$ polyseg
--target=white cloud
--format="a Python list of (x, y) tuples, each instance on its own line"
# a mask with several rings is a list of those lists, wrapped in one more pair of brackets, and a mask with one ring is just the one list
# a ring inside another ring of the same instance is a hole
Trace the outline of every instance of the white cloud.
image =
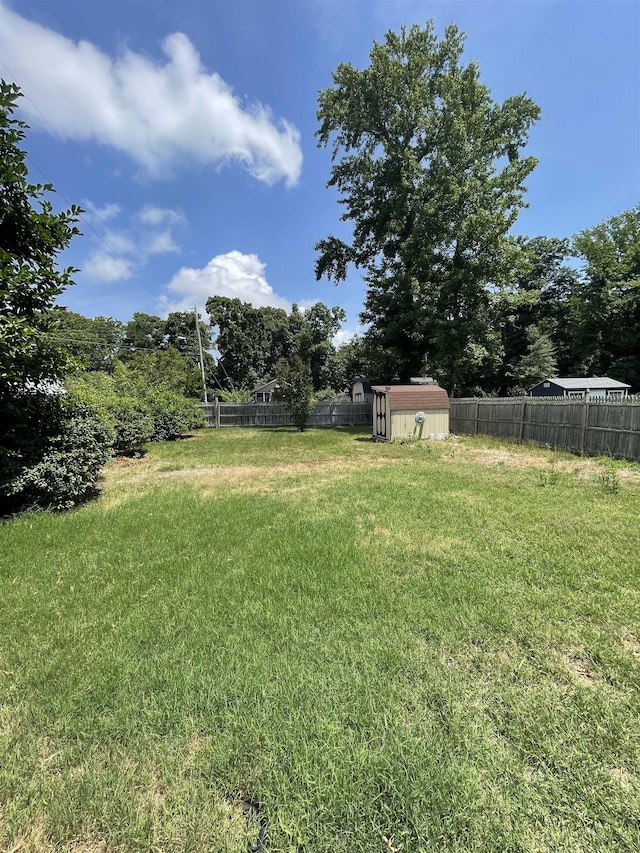
[(185, 216), (182, 210), (163, 208), (149, 204), (143, 207), (137, 214), (137, 219), (144, 224), (154, 226), (166, 224), (176, 224), (185, 222)]
[(105, 249), (94, 249), (82, 265), (82, 271), (84, 275), (96, 281), (103, 282), (125, 280), (132, 277), (133, 272), (129, 263), (130, 258), (125, 261), (114, 256)]
[(357, 331), (346, 329), (340, 329), (332, 339), (334, 346), (338, 347), (342, 345), (350, 342), (358, 333)]
[[(152, 176), (166, 175), (174, 164), (186, 161), (222, 166), (235, 161), (259, 180), (272, 184), (283, 179), (289, 187), (298, 181), (302, 163), (299, 130), (283, 119), (275, 119), (267, 106), (243, 103), (217, 73), (208, 73), (201, 65), (198, 53), (186, 35), (174, 32), (161, 43), (166, 62), (157, 62), (128, 49), (113, 58), (88, 41), (77, 42), (19, 15), (0, 3), (0, 31), (2, 35), (2, 58), (19, 84), (45, 114), (49, 124), (63, 139), (92, 140), (115, 147), (129, 155)], [(31, 123), (43, 125), (42, 117), (27, 97), (20, 102)]]
[(135, 256), (138, 250), (137, 245), (131, 237), (128, 232), (119, 231), (110, 229), (105, 232), (104, 236), (104, 240), (116, 255), (124, 255)]
[(181, 247), (175, 240), (169, 229), (167, 229), (150, 235), (144, 242), (144, 247), (149, 254), (174, 253), (179, 252)]
[(117, 217), (121, 211), (121, 207), (116, 203), (108, 203), (101, 207), (96, 206), (90, 200), (84, 199), (81, 205), (85, 212), (83, 218), (92, 224), (101, 225), (110, 220)]
[(204, 313), (207, 298), (217, 295), (240, 299), (257, 307), (270, 306), (289, 310), (292, 305), (289, 301), (275, 293), (265, 278), (266, 265), (254, 254), (245, 254), (235, 250), (212, 258), (204, 268), (198, 269), (182, 267), (167, 286), (168, 295), (162, 298), (163, 307), (167, 311), (189, 310), (195, 304)]
[(88, 235), (93, 245), (87, 257), (80, 265), (85, 276), (97, 281), (109, 281), (126, 280), (139, 272), (153, 255), (179, 252), (181, 248), (174, 235), (173, 230), (186, 222), (183, 211), (156, 207), (148, 205), (127, 218), (127, 227), (112, 227), (103, 231), (93, 227), (102, 225), (108, 220), (116, 219), (122, 210), (118, 204), (109, 203), (99, 207), (89, 200), (84, 200), (83, 205), (89, 213), (88, 220), (92, 225), (93, 233)]

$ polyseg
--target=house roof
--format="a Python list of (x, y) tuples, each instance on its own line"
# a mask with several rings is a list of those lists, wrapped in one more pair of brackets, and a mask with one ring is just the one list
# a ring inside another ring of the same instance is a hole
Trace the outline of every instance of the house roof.
[(447, 392), (442, 388), (436, 385), (382, 385), (373, 387), (373, 391), (385, 392), (389, 401), (389, 407), (391, 411), (406, 410), (416, 411), (426, 409), (450, 409), (450, 404)]
[(276, 379), (273, 379), (266, 383), (253, 389), (254, 394), (258, 392), (270, 391), (274, 390), (278, 383)]
[[(542, 381), (552, 383), (566, 390), (614, 389), (630, 388), (630, 385), (605, 377), (581, 377), (583, 378), (569, 377), (564, 378), (558, 377), (551, 377)], [(535, 388), (539, 386), (540, 382), (531, 387)]]

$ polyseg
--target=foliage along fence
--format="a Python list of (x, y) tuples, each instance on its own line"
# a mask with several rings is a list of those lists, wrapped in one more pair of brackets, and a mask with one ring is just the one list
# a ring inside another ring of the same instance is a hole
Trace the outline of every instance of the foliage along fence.
[[(231, 426), (293, 426), (293, 418), (286, 406), (276, 403), (249, 404), (221, 403), (202, 404), (209, 427), (215, 428)], [(319, 403), (312, 412), (307, 422), (307, 426), (372, 425), (372, 403)]]
[(471, 398), (451, 399), (450, 428), (453, 433), (471, 435), (487, 435), (509, 440), (528, 441), (558, 449), (598, 456), (602, 455), (640, 461), (640, 395), (623, 400), (617, 401), (595, 399), (571, 400), (564, 398)]

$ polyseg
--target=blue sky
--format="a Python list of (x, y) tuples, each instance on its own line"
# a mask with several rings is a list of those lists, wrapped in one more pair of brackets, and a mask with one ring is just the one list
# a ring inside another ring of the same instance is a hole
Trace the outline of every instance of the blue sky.
[(314, 280), (314, 242), (330, 234), (348, 235), (334, 191), (325, 189), (330, 167), (329, 153), (315, 147), (317, 92), (331, 84), (331, 72), (341, 60), (363, 68), (374, 39), (380, 41), (388, 29), (434, 19), (439, 33), (454, 21), (467, 35), (466, 58), (478, 61), (483, 79), (498, 101), (525, 90), (540, 106), (543, 115), (531, 134), (529, 149), (541, 161), (528, 182), (528, 209), (522, 212), (515, 231), (527, 235), (570, 236), (638, 203), (640, 196), (640, 3), (636, 1), (534, 0), (447, 2), (355, 0), (262, 0), (258, 2), (199, 0), (0, 0), (0, 75), (23, 87), (22, 116), (31, 126), (27, 143), (33, 179), (51, 181), (64, 199), (87, 208), (82, 230), (63, 260), (82, 269), (60, 302), (88, 316), (105, 315), (127, 320), (135, 310), (161, 314), (203, 302), (216, 293), (283, 307), (320, 301), (346, 308), (345, 337), (356, 328), (365, 289), (356, 271), (340, 286)]

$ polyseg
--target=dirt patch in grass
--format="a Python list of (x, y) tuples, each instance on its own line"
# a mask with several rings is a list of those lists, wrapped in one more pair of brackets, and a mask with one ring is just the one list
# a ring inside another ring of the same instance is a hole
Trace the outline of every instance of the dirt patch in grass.
[(630, 791), (638, 786), (638, 780), (633, 775), (623, 768), (611, 767), (613, 768), (609, 768), (609, 772), (612, 778), (618, 782), (623, 789)]
[(207, 736), (203, 736), (199, 734), (194, 734), (188, 742), (184, 759), (181, 765), (181, 775), (186, 778), (192, 773), (197, 763), (198, 758), (201, 754), (211, 743), (211, 738)]
[(622, 645), (624, 649), (632, 654), (635, 658), (640, 659), (640, 641), (636, 637), (631, 634), (626, 634), (622, 639)]
[(525, 452), (527, 451), (512, 451), (504, 449), (475, 449), (464, 454), (466, 457), (487, 466), (493, 466), (508, 465), (509, 467), (546, 469), (552, 465), (552, 461), (542, 456), (532, 455)]
[(584, 653), (583, 649), (576, 649), (572, 650), (559, 652), (559, 658), (563, 666), (569, 674), (582, 683), (594, 685), (601, 679), (595, 671), (592, 663)]
[[(339, 458), (331, 458), (323, 461), (298, 462), (269, 467), (263, 466), (199, 466), (164, 470), (150, 466), (129, 472), (124, 477), (112, 469), (107, 475), (107, 484), (102, 499), (103, 506), (110, 509), (119, 506), (132, 497), (139, 497), (149, 491), (153, 486), (174, 482), (188, 482), (200, 489), (203, 496), (208, 497), (223, 489), (247, 492), (282, 492), (284, 482), (298, 478), (297, 484), (289, 483), (284, 487), (295, 490), (304, 486), (304, 480), (307, 476), (312, 477), (314, 486), (322, 485), (317, 475), (330, 474), (332, 480), (339, 476), (362, 470), (362, 462), (358, 460), (347, 460)], [(401, 459), (391, 457), (367, 461), (367, 468), (381, 468), (400, 463)]]
[(157, 815), (161, 812), (167, 792), (166, 787), (162, 781), (159, 774), (155, 772), (152, 777), (151, 783), (146, 793), (147, 800), (148, 800), (152, 807), (153, 812)]
[[(456, 446), (455, 454), (442, 454), (443, 459), (469, 460), (488, 467), (502, 466), (520, 469), (535, 469), (541, 471), (553, 471), (574, 476), (580, 479), (589, 479), (604, 472), (604, 466), (594, 459), (576, 456), (558, 456), (553, 452), (542, 448), (534, 449), (526, 445), (514, 448), (502, 447), (473, 447), (461, 443)], [(633, 483), (640, 484), (640, 471), (630, 468), (619, 467), (616, 471), (620, 479)]]
[(56, 853), (63, 850), (67, 853), (106, 853), (109, 849), (107, 842), (103, 839), (88, 838), (69, 841), (63, 845), (46, 836), (44, 819), (40, 818), (23, 834), (19, 837), (14, 839), (5, 849), (8, 853)]
[(113, 461), (116, 466), (120, 468), (128, 468), (136, 466), (141, 464), (146, 461), (141, 457), (136, 457), (116, 456)]
[(103, 840), (99, 841), (88, 841), (82, 840), (72, 842), (67, 846), (68, 853), (105, 853), (108, 849), (107, 842)]

